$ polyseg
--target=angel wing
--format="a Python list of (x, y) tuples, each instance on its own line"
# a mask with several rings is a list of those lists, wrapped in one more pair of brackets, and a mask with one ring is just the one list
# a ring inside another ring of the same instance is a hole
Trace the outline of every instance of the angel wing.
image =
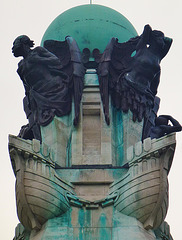
[[(128, 42), (123, 43), (119, 43), (117, 38), (112, 38), (103, 53), (97, 61), (99, 63), (97, 71), (99, 77), (99, 81), (102, 103), (103, 101), (103, 106), (105, 117), (106, 123), (109, 124), (109, 92), (111, 93), (111, 97), (113, 105), (118, 109), (122, 109), (124, 112), (128, 111), (128, 106), (126, 106), (125, 96), (124, 91), (122, 84), (122, 78), (129, 68), (132, 60), (132, 54), (136, 50), (136, 46), (140, 37), (131, 38)], [(122, 97), (122, 102), (121, 100)]]
[(85, 69), (82, 63), (81, 57), (81, 53), (75, 40), (71, 37), (66, 37), (65, 41), (47, 40), (44, 43), (44, 48), (56, 55), (60, 60), (61, 64), (61, 69), (64, 73), (68, 75), (68, 88), (70, 88), (70, 94), (73, 94), (74, 98), (75, 114), (74, 123), (75, 127), (78, 124), (80, 108), (80, 103), (82, 95), (84, 84), (84, 79)]

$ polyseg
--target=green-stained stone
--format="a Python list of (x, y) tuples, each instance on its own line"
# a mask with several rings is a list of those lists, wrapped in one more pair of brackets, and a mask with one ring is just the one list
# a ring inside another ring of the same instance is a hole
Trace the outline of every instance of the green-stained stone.
[[(151, 150), (152, 144), (151, 139), (146, 139), (142, 145), (141, 139), (143, 123), (133, 122), (131, 112), (123, 113), (110, 105), (110, 113), (111, 125), (107, 126), (104, 121), (102, 128), (102, 135), (101, 142), (104, 147), (103, 160), (102, 164), (106, 164), (107, 157), (110, 153), (110, 147), (112, 144), (112, 162), (113, 168), (100, 169), (95, 166), (93, 169), (84, 169), (70, 168), (74, 162), (74, 157), (81, 156), (78, 153), (82, 152), (83, 125), (81, 123), (77, 128), (72, 126), (74, 111), (67, 116), (61, 117), (55, 117), (53, 121), (47, 127), (41, 127), (42, 139), (42, 147), (38, 141), (34, 140), (32, 146), (34, 153), (42, 152), (44, 157), (50, 157), (58, 165), (63, 168), (56, 169), (55, 176), (60, 180), (61, 190), (51, 178), (51, 188), (58, 192), (57, 197), (62, 204), (61, 208), (63, 211), (47, 220), (34, 238), (28, 234), (20, 224), (17, 228), (15, 240), (19, 240), (21, 236), (25, 235), (25, 240), (96, 240), (146, 240), (156, 240), (153, 230), (147, 231), (142, 224), (135, 218), (131, 217), (129, 211), (118, 212), (122, 209), (116, 205), (121, 202), (122, 198), (126, 198), (128, 193), (119, 193), (120, 189), (124, 186), (123, 182), (128, 177), (130, 173), (128, 168), (116, 168), (122, 166), (135, 157), (142, 154), (143, 149), (147, 152)], [(88, 47), (91, 51), (96, 48), (103, 52), (107, 44), (112, 37), (117, 37), (121, 43), (138, 34), (130, 22), (121, 14), (110, 8), (98, 5), (83, 5), (71, 9), (59, 15), (50, 25), (43, 36), (42, 43), (48, 39), (63, 41), (67, 35), (73, 36), (81, 50)], [(100, 104), (100, 97), (96, 88), (99, 84), (97, 75), (95, 69), (90, 69), (85, 76), (84, 82), (86, 87), (83, 95), (82, 102), (83, 106), (97, 103)], [(64, 187), (68, 182), (74, 189), (73, 194), (66, 192)], [(140, 197), (138, 190), (129, 202), (132, 204)], [(132, 173), (138, 172), (138, 165)], [(131, 188), (130, 183), (125, 188)], [(99, 109), (99, 114), (104, 112)], [(54, 209), (54, 198), (52, 204)], [(85, 93), (90, 94), (89, 98)], [(95, 101), (98, 95), (99, 100)], [(94, 197), (98, 194), (99, 198)], [(129, 194), (132, 195), (132, 189)], [(73, 135), (77, 134), (77, 138)]]

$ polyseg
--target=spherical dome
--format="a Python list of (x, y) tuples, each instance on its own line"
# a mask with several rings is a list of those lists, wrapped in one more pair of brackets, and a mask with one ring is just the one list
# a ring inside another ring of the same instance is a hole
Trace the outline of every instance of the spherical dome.
[(119, 38), (119, 42), (124, 42), (128, 40), (132, 37), (137, 36), (137, 32), (130, 22), (120, 13), (110, 8), (104, 6), (92, 4), (83, 5), (72, 8), (66, 11), (61, 14), (50, 24), (43, 37), (41, 46), (45, 40), (53, 40), (64, 41), (66, 36), (70, 36), (75, 39), (81, 51), (85, 48), (89, 48), (91, 51), (96, 48), (103, 52), (110, 39), (113, 37)]

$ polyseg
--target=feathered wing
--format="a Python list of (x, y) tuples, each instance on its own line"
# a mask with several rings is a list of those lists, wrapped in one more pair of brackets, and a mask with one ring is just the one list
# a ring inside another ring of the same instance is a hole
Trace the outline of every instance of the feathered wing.
[(133, 57), (132, 59), (132, 54), (134, 54), (136, 50), (136, 46), (138, 42), (139, 38), (140, 37), (134, 37), (136, 38), (132, 38), (128, 41), (123, 43), (119, 43), (117, 39), (113, 48), (113, 49), (110, 67), (110, 72), (111, 76), (110, 85), (111, 96), (113, 105), (118, 109), (122, 110), (126, 113), (129, 109), (129, 104), (131, 101), (130, 96), (126, 91), (126, 87), (123, 81), (125, 74), (130, 70), (132, 63)]
[(71, 55), (70, 53), (69, 46), (66, 40), (64, 41), (49, 40), (45, 40), (47, 41), (44, 41), (44, 48), (45, 48), (50, 52), (57, 56), (60, 60), (62, 65), (62, 69), (63, 68), (68, 65), (71, 59)]
[(82, 62), (81, 52), (80, 51), (76, 42), (73, 38), (69, 37), (66, 38), (66, 39), (68, 43), (71, 55), (71, 60), (73, 68), (72, 78), (74, 95), (75, 116), (74, 123), (75, 127), (78, 123), (80, 110), (80, 103), (84, 86), (84, 82), (85, 68)]
[(66, 37), (66, 41), (46, 40), (44, 43), (44, 47), (49, 51), (56, 55), (60, 60), (61, 64), (61, 69), (68, 77), (67, 87), (69, 88), (70, 95), (74, 95), (75, 116), (74, 121), (74, 125), (78, 124), (80, 109), (80, 103), (82, 95), (84, 84), (84, 79), (85, 69), (82, 63), (81, 58), (81, 53), (75, 40), (71, 37)]
[(127, 96), (128, 97), (123, 84), (123, 77), (129, 68), (132, 61), (131, 55), (135, 52), (139, 37), (134, 37), (136, 38), (132, 38), (127, 42), (123, 43), (119, 43), (118, 39), (114, 38), (111, 39), (102, 55), (99, 60), (99, 65), (97, 70), (99, 78), (100, 91), (102, 100), (105, 117), (107, 124), (109, 124), (109, 91), (111, 94), (112, 104), (118, 109), (122, 109), (125, 113), (129, 109), (128, 105), (128, 101), (126, 101)]
[(103, 109), (105, 117), (106, 122), (109, 126), (110, 121), (109, 118), (109, 80), (110, 74), (109, 70), (110, 70), (111, 57), (113, 49), (116, 39), (114, 38), (112, 38), (108, 44), (104, 52), (99, 57), (97, 60), (99, 64), (97, 70), (98, 75), (99, 79), (99, 84), (101, 97), (103, 105)]

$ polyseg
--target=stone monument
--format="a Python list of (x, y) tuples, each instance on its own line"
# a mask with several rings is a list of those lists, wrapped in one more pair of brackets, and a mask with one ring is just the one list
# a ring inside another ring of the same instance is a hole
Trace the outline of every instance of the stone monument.
[(181, 131), (181, 125), (175, 119), (168, 115), (157, 116), (160, 100), (156, 95), (160, 77), (160, 63), (169, 50), (172, 43), (172, 39), (165, 37), (163, 33), (152, 29), (149, 25), (145, 26), (142, 34), (138, 36), (137, 32), (129, 21), (119, 13), (109, 8), (98, 5), (82, 5), (68, 10), (57, 17), (50, 25), (43, 36), (41, 46), (33, 48), (34, 43), (28, 36), (22, 35), (15, 39), (12, 50), (15, 57), (23, 57), (18, 66), (18, 73), (25, 88), (24, 109), (29, 123), (22, 127), (18, 136), (9, 135), (9, 151), (13, 169), (16, 179), (16, 198), (17, 212), (20, 222), (16, 228), (14, 240), (65, 240), (120, 240), (172, 240), (169, 227), (165, 220), (168, 207), (168, 175), (172, 162), (175, 149), (175, 132)]

